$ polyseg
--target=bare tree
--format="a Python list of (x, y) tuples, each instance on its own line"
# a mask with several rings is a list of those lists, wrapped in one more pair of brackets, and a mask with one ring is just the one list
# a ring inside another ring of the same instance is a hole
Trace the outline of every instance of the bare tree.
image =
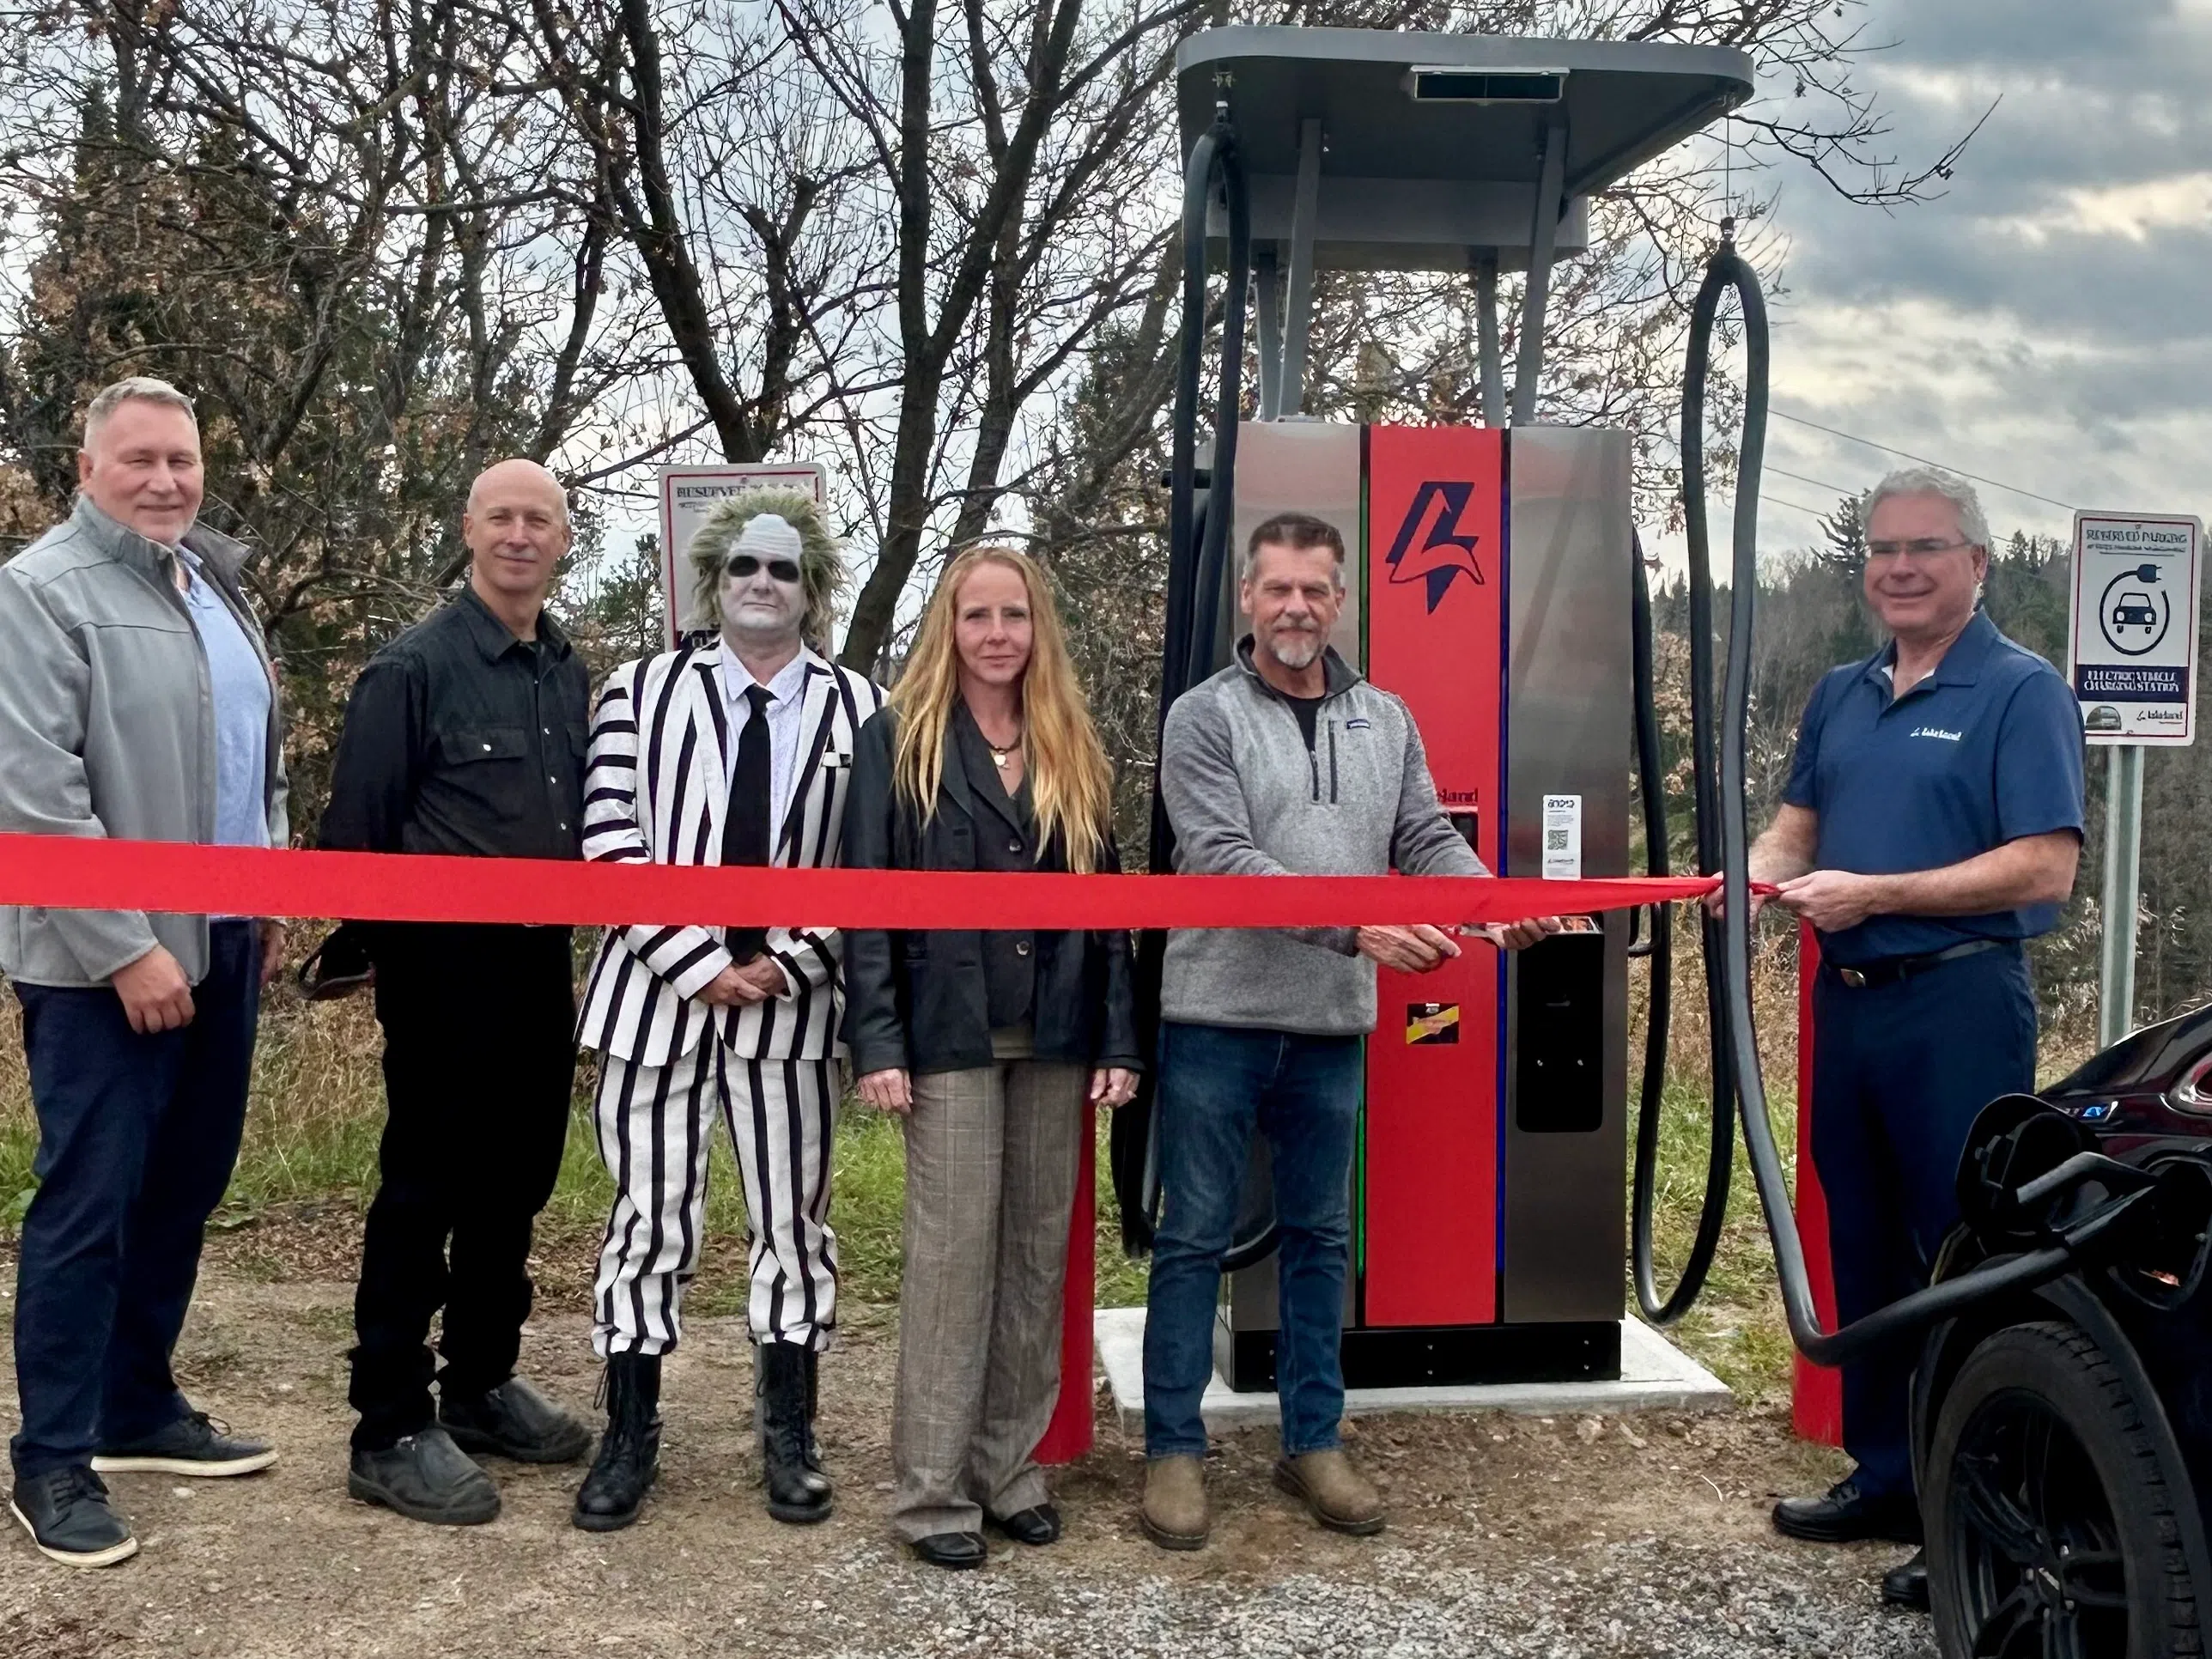
[(855, 137), (783, 44), (772, 21), (743, 8), (686, 1), (616, 0), (576, 7), (536, 0), (532, 11), (533, 73), (555, 93), (571, 131), (582, 140), (629, 258), (643, 277), (684, 388), (703, 418), (690, 422), (667, 414), (663, 386), (641, 379), (643, 402), (663, 405), (661, 420), (626, 434), (626, 446), (597, 470), (611, 477), (655, 459), (705, 431), (725, 460), (763, 459), (855, 390), (838, 374), (884, 285), (869, 269), (881, 242), (854, 202), (865, 170)]
[(17, 59), (0, 185), (42, 233), (0, 345), (0, 439), (31, 482), (25, 513), (49, 519), (68, 501), (77, 415), (92, 389), (125, 373), (159, 373), (197, 398), (210, 465), (207, 518), (252, 550), (247, 574), (289, 666), (306, 720), (295, 746), (307, 800), (352, 662), (419, 611), (458, 568), (457, 508), (468, 477), (498, 453), (551, 456), (611, 376), (628, 373), (592, 348), (602, 325), (608, 215), (590, 174), (567, 174), (536, 106), (499, 92), (497, 70), (518, 34), (494, 15), (386, 0), (343, 7), (220, 0), (189, 9), (80, 8)]
[[(1936, 189), (1956, 150), (1920, 163), (1891, 155), (1881, 109), (1861, 83), (1857, 0), (896, 0), (879, 9), (854, 0), (536, 0), (519, 12), (471, 0), (209, 0), (185, 9), (33, 0), (34, 27), (1, 44), (0, 185), (33, 246), (0, 354), (1, 511), (50, 513), (67, 495), (73, 413), (92, 385), (131, 367), (165, 371), (202, 396), (222, 495), (210, 512), (259, 549), (253, 576), (295, 660), (340, 670), (458, 573), (453, 505), (468, 473), (496, 452), (544, 457), (599, 510), (628, 514), (658, 460), (814, 456), (831, 461), (842, 519), (873, 560), (845, 645), (848, 662), (883, 661), (941, 550), (985, 533), (1030, 535), (1083, 607), (1122, 629), (1098, 674), (1127, 678), (1131, 732), (1147, 730), (1143, 643), (1158, 605), (1107, 595), (1157, 592), (1159, 442), (1177, 337), (1173, 47), (1195, 27), (1243, 21), (1700, 41), (1742, 46), (1783, 94), (1737, 116), (1729, 137), (1645, 167), (1593, 203), (1593, 251), (1561, 271), (1554, 298), (1546, 417), (1625, 426), (1634, 434), (1646, 504), (1671, 495), (1673, 372), (1690, 282), (1720, 215), (1732, 208), (1755, 246), (1773, 168), (1810, 166), (1858, 200), (1899, 207)], [(1462, 421), (1480, 414), (1466, 278), (1330, 275), (1321, 287), (1309, 410), (1325, 416)]]

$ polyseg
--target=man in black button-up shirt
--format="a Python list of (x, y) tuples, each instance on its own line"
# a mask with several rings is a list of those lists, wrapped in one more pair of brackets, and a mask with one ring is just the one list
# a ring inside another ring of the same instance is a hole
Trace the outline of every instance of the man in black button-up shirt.
[(378, 654), (363, 672), (350, 700), (331, 799), (323, 820), (321, 845), (355, 850), (560, 859), (580, 859), (583, 756), (589, 688), (586, 669), (550, 615), (538, 617), (534, 638), (518, 637), (471, 586)]
[[(350, 1398), (357, 1412), (348, 1491), (415, 1519), (448, 1524), (489, 1521), (499, 1511), (499, 1492), (468, 1451), (553, 1463), (588, 1451), (589, 1431), (514, 1373), (532, 1291), (526, 1264), (534, 1220), (557, 1177), (573, 1083), (574, 1013), (569, 929), (505, 926), (360, 924), (374, 960), (389, 1116), (380, 1147), (380, 1184), (365, 1224)], [(472, 485), (462, 530), (472, 558), (469, 581), (455, 599), (377, 653), (352, 694), (319, 844), (343, 850), (578, 860), (589, 685), (586, 670), (543, 606), (570, 536), (564, 492), (542, 466), (514, 459), (489, 468)], [(435, 1414), (428, 1325), (444, 1307)]]

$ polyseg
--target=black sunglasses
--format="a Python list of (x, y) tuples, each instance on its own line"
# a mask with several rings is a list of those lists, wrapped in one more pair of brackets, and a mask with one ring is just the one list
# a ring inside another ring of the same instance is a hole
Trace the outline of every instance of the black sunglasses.
[[(761, 570), (763, 562), (752, 554), (740, 553), (731, 556), (726, 566), (727, 574), (739, 579), (750, 578)], [(799, 583), (801, 574), (799, 564), (787, 559), (774, 559), (766, 562), (766, 568), (772, 579), (788, 584)]]

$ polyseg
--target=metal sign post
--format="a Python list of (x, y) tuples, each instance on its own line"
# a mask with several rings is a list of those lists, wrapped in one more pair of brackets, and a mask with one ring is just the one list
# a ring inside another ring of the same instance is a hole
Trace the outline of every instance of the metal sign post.
[(2139, 744), (2112, 744), (2109, 768), (2106, 855), (2102, 898), (2104, 925), (2100, 946), (2099, 1047), (2108, 1048), (2130, 1033), (2134, 1006), (2136, 923), (2140, 887), (2140, 842), (2143, 748)]
[(2197, 652), (2203, 530), (2193, 516), (2081, 513), (2075, 517), (2069, 637), (2069, 678), (2081, 705), (2087, 742), (2110, 748), (2100, 976), (2100, 1042), (2108, 1047), (2132, 1030), (2136, 919), (2138, 901), (2143, 749), (2147, 746), (2186, 746), (2193, 742), (2193, 679)]
[(713, 509), (727, 497), (755, 489), (780, 489), (809, 493), (818, 507), (826, 499), (826, 473), (818, 464), (726, 464), (664, 466), (658, 476), (660, 563), (668, 642), (671, 649), (703, 630), (703, 618), (696, 615), (686, 552), (694, 532)]

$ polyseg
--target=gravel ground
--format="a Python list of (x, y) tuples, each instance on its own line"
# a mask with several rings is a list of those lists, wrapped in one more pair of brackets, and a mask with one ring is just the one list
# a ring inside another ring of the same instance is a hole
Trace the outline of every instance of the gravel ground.
[[(1877, 1606), (1874, 1581), (1902, 1552), (1786, 1546), (1765, 1525), (1772, 1497), (1833, 1478), (1832, 1455), (1798, 1444), (1774, 1413), (1620, 1419), (1364, 1419), (1350, 1438), (1393, 1504), (1390, 1531), (1364, 1541), (1322, 1533), (1270, 1486), (1271, 1435), (1230, 1436), (1215, 1460), (1216, 1537), (1206, 1551), (1170, 1556), (1145, 1542), (1132, 1522), (1142, 1466), (1101, 1406), (1099, 1448), (1056, 1480), (1068, 1536), (1048, 1551), (1001, 1545), (985, 1571), (950, 1575), (915, 1565), (884, 1535), (887, 1412), (896, 1327), (888, 1310), (856, 1309), (824, 1373), (823, 1443), (841, 1489), (837, 1516), (817, 1529), (780, 1528), (763, 1516), (743, 1433), (750, 1367), (740, 1325), (701, 1320), (668, 1368), (664, 1480), (644, 1521), (624, 1534), (586, 1535), (566, 1523), (580, 1470), (492, 1466), (507, 1500), (501, 1520), (484, 1528), (423, 1528), (351, 1502), (343, 1494), (343, 1364), (350, 1286), (340, 1279), (258, 1283), (233, 1263), (211, 1267), (180, 1357), (187, 1385), (207, 1408), (278, 1440), (285, 1457), (268, 1475), (234, 1483), (119, 1476), (112, 1485), (144, 1544), (139, 1559), (110, 1572), (76, 1573), (41, 1561), (16, 1529), (0, 1547), (0, 1655), (74, 1659), (217, 1656), (733, 1655), (1372, 1656), (1850, 1656), (1855, 1659), (1932, 1659), (1927, 1621)], [(556, 1395), (584, 1407), (594, 1381), (583, 1324), (563, 1310), (531, 1332), (525, 1367)]]

